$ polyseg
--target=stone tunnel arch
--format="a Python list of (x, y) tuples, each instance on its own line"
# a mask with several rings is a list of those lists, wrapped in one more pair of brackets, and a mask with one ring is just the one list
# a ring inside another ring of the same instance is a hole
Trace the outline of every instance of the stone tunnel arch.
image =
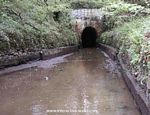
[(72, 18), (71, 22), (72, 24), (73, 29), (77, 37), (78, 44), (83, 46), (83, 48), (94, 47), (96, 46), (96, 41), (97, 37), (99, 37), (103, 31), (103, 18), (104, 20), (103, 16), (104, 16), (102, 11), (100, 10), (102, 9), (75, 9), (77, 10), (73, 10), (71, 14)]
[(91, 26), (87, 26), (89, 27), (85, 27), (82, 32), (81, 35), (81, 40), (83, 49), (84, 48), (96, 47), (96, 40), (98, 36), (98, 34), (95, 28)]

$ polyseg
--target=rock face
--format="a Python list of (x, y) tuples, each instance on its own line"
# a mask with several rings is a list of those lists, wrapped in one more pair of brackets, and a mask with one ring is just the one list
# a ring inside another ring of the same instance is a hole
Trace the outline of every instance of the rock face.
[[(87, 43), (92, 42), (94, 45), (94, 42), (96, 42), (95, 38), (92, 38), (93, 37), (95, 37), (100, 36), (103, 30), (103, 15), (100, 9), (80, 9), (72, 11), (71, 16), (72, 14), (72, 23), (74, 30), (76, 33), (78, 37), (78, 40), (80, 43), (85, 41), (81, 41), (83, 40), (89, 40), (84, 43), (86, 44), (82, 43), (82, 45), (89, 44)], [(89, 31), (86, 31), (89, 29), (90, 30), (91, 27), (91, 32), (92, 33), (90, 34), (88, 33), (87, 34), (86, 36), (86, 32), (88, 32), (89, 32)], [(91, 35), (93, 33), (94, 33), (94, 29), (96, 31), (95, 35), (93, 34), (93, 36)], [(90, 43), (88, 46), (91, 47)], [(92, 36), (91, 37), (90, 39), (89, 35), (90, 36)], [(84, 39), (83, 38), (84, 35)], [(91, 40), (92, 39), (94, 40)]]

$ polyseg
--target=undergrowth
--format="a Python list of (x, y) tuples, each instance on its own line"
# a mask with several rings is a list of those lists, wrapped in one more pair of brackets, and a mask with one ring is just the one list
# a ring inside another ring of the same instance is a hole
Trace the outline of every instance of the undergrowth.
[(135, 76), (135, 79), (143, 85), (145, 86), (148, 79), (149, 76), (150, 78), (150, 20), (150, 16), (146, 16), (148, 17), (142, 17), (134, 20), (130, 22), (123, 23), (122, 25), (115, 28), (110, 31), (104, 32), (98, 41), (105, 44), (109, 45), (117, 49), (119, 54), (120, 54), (131, 71)]
[(23, 51), (27, 51), (30, 49), (42, 49), (59, 47), (63, 46), (74, 45), (78, 42), (76, 42), (76, 37), (72, 29), (69, 16), (71, 10), (70, 5), (70, 4), (65, 1), (63, 2), (59, 1), (45, 0), (47, 1), (31, 0), (1, 0), (0, 3), (0, 11), (1, 9), (0, 16), (0, 54), (3, 54), (15, 52), (19, 50)]

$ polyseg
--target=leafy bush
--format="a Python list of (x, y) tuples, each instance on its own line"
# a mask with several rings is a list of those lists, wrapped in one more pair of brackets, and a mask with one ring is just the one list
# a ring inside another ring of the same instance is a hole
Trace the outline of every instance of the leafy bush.
[(74, 0), (69, 3), (71, 3), (71, 7), (74, 9), (83, 9), (83, 8), (87, 9), (91, 9), (94, 8), (92, 9), (96, 8), (100, 8), (105, 7), (105, 6), (110, 4), (111, 3), (116, 3), (120, 0), (91, 0), (93, 1), (85, 0)]
[(129, 66), (129, 68), (136, 77), (136, 80), (140, 82), (143, 85), (145, 85), (148, 78), (150, 74), (150, 35), (145, 35), (148, 33), (150, 33), (150, 16), (147, 17), (138, 19), (136, 19), (133, 21), (124, 23), (123, 25), (116, 28), (112, 29), (112, 31), (106, 32), (104, 32), (99, 40), (99, 42), (109, 45), (117, 49), (118, 49), (119, 54), (122, 55), (122, 59), (123, 58), (125, 63)]
[[(54, 1), (49, 0), (45, 1), (29, 0), (28, 1), (24, 0), (19, 1), (17, 0), (12, 1), (10, 0), (1, 0), (0, 8), (2, 12), (0, 14), (0, 45), (0, 51), (1, 53), (5, 51), (8, 52), (20, 50), (35, 49), (51, 48), (70, 45), (76, 44), (76, 37), (70, 25), (70, 20), (69, 16), (70, 10), (70, 4), (66, 2)], [(55, 20), (53, 19), (58, 18)]]
[(125, 22), (129, 22), (139, 17), (143, 17), (144, 15), (144, 17), (148, 15), (150, 15), (150, 8), (146, 8), (140, 5), (135, 4), (131, 4), (123, 2), (124, 1), (120, 1), (116, 3), (111, 3), (103, 7), (102, 10), (104, 13), (106, 22), (105, 20), (105, 22), (106, 28), (107, 26), (106, 30), (110, 30), (110, 29), (115, 27), (120, 26)]

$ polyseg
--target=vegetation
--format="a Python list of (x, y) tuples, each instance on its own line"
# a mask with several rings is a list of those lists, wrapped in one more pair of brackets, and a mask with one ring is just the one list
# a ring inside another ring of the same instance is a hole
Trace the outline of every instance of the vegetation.
[(139, 5), (123, 3), (119, 3), (115, 4), (112, 4), (106, 8), (105, 12), (106, 18), (106, 32), (104, 32), (98, 41), (104, 44), (110, 45), (118, 50), (119, 55), (121, 55), (125, 62), (131, 71), (135, 76), (135, 78), (141, 85), (145, 87), (148, 81), (148, 80), (150, 73), (150, 21), (149, 23), (150, 18), (149, 13), (150, 15), (150, 9)]
[(75, 0), (71, 2), (71, 7), (74, 9), (87, 8), (85, 9), (97, 8), (101, 8), (106, 5), (110, 3), (111, 1), (115, 1), (113, 0), (104, 0), (106, 1), (102, 0), (91, 0), (93, 1), (85, 0)]
[(18, 0), (1, 0), (0, 3), (0, 8), (2, 12), (0, 14), (0, 54), (5, 53), (21, 50), (21, 51), (25, 51), (29, 49), (36, 49), (51, 48), (70, 45), (73, 45), (77, 43), (75, 34), (73, 32), (70, 22), (69, 14), (70, 10), (70, 6), (66, 1), (62, 2), (54, 0), (55, 1), (49, 0)]
[(112, 2), (111, 4), (105, 5), (102, 9), (103, 13), (104, 12), (106, 22), (105, 20), (106, 31), (107, 30), (109, 30), (115, 27), (120, 26), (125, 22), (129, 22), (139, 17), (143, 17), (144, 15), (144, 17), (150, 14), (150, 9), (148, 8), (146, 8), (143, 6), (135, 4), (131, 4), (120, 1), (121, 2)]
[[(120, 14), (121, 13), (126, 12), (126, 13), (131, 12), (136, 15), (139, 12), (150, 12), (149, 10), (147, 11), (141, 6), (137, 6), (129, 4), (122, 4), (120, 1), (118, 5), (118, 0), (95, 0), (91, 1), (85, 0), (73, 0), (75, 1), (69, 0), (33, 0), (28, 1), (24, 0), (0, 0), (0, 11), (1, 9), (0, 16), (0, 54), (4, 54), (12, 52), (20, 51), (26, 51), (36, 49), (40, 50), (41, 49), (58, 47), (62, 46), (73, 45), (77, 44), (75, 33), (73, 31), (70, 22), (70, 17), (69, 15), (72, 8), (102, 8), (106, 15), (107, 25), (106, 23), (107, 28), (110, 28), (120, 23), (122, 24), (122, 22), (116, 21), (117, 19), (121, 17), (115, 16)], [(126, 20), (123, 18), (121, 18), (121, 20)]]
[(135, 0), (137, 1), (133, 0), (125, 0), (130, 3), (134, 3), (142, 5), (146, 7), (150, 7), (150, 1), (148, 0)]
[[(143, 6), (135, 4), (126, 3), (120, 0), (91, 0), (93, 1), (85, 0), (12, 0), (0, 0), (0, 52), (0, 56), (8, 54), (13, 54), (13, 52), (27, 52), (50, 48), (53, 48), (63, 46), (73, 45), (77, 44), (76, 36), (71, 26), (70, 22), (70, 18), (69, 14), (72, 9), (85, 8), (101, 8), (105, 16), (105, 31), (102, 35), (98, 41), (99, 42), (109, 45), (117, 49), (120, 55), (124, 58), (124, 62), (128, 65), (132, 73), (136, 76), (136, 80), (140, 82), (142, 85), (146, 85), (146, 81), (150, 74), (150, 21), (150, 13), (149, 2), (142, 1), (138, 4), (142, 4)], [(132, 2), (131, 0), (127, 1)]]

